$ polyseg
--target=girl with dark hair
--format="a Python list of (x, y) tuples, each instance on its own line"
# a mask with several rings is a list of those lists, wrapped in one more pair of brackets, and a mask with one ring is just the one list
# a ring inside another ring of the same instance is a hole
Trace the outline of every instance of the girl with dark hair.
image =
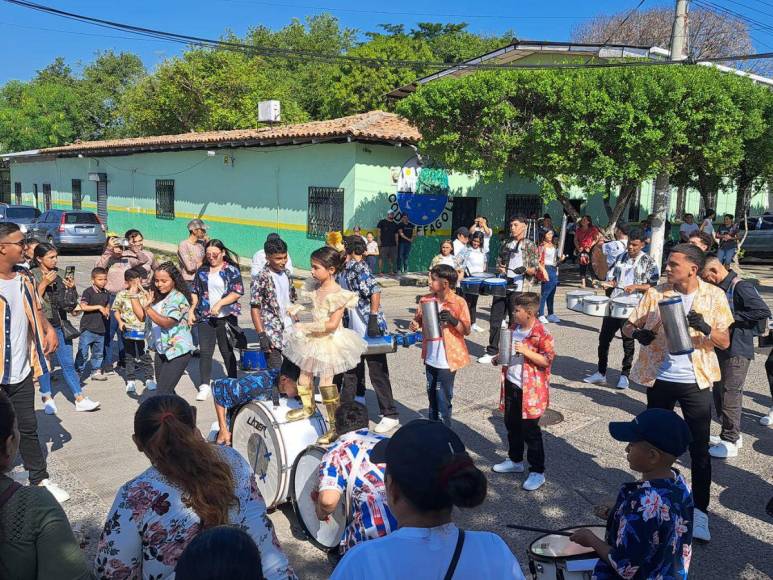
[(472, 532), (459, 529), (452, 521), (453, 508), (475, 508), (484, 502), (487, 492), (486, 476), (475, 466), (460, 438), (450, 429), (440, 422), (419, 419), (406, 424), (389, 439), (381, 440), (370, 452), (370, 462), (386, 465), (386, 484), (387, 502), (400, 527), (389, 535), (359, 544), (350, 550), (333, 572), (330, 580), (411, 578), (417, 580), (433, 578), (489, 578), (524, 580), (519, 563), (502, 539), (491, 532)]
[[(340, 399), (338, 389), (333, 383), (333, 377), (356, 367), (367, 347), (365, 340), (356, 332), (343, 326), (342, 321), (345, 308), (357, 308), (359, 295), (343, 289), (336, 283), (336, 277), (344, 265), (344, 256), (334, 248), (326, 246), (311, 253), (311, 268), (312, 278), (301, 293), (301, 300), (312, 304), (313, 323), (297, 323), (289, 334), (289, 339), (283, 352), (284, 356), (300, 368), (301, 373), (298, 385), (298, 391), (304, 407), (287, 412), (287, 421), (295, 421), (310, 417), (315, 411), (313, 378), (319, 378), (320, 392), (328, 414), (329, 430), (317, 442), (327, 444), (337, 438), (333, 418)], [(299, 312), (297, 306), (291, 314)]]
[(50, 578), (84, 579), (89, 577), (83, 554), (74, 536), (66, 515), (57, 501), (44, 486), (22, 486), (6, 474), (13, 466), (19, 447), (20, 435), (14, 407), (7, 395), (0, 389), (0, 578), (11, 578), (19, 580), (44, 580)]
[(138, 450), (150, 460), (151, 467), (122, 486), (117, 494), (100, 539), (94, 564), (94, 574), (100, 578), (124, 577), (169, 578), (174, 574), (177, 562), (184, 550), (201, 530), (227, 524), (235, 525), (245, 530), (260, 548), (263, 574), (268, 579), (295, 578), (266, 514), (265, 504), (257, 489), (253, 472), (245, 460), (232, 448), (207, 444), (196, 426), (193, 408), (177, 395), (160, 395), (145, 400), (135, 414), (133, 439)]
[[(81, 412), (95, 411), (101, 405), (82, 395), (80, 379), (74, 365), (72, 338), (66, 339), (63, 327), (68, 326), (72, 327), (67, 320), (67, 313), (73, 311), (78, 304), (78, 296), (73, 277), (62, 278), (57, 271), (58, 252), (52, 244), (39, 242), (34, 251), (31, 273), (33, 274), (45, 316), (55, 331), (58, 339), (58, 346), (52, 361), (57, 359), (62, 369), (63, 378), (75, 400), (75, 410)], [(58, 411), (51, 392), (51, 368), (38, 378), (45, 413), (51, 415)]]
[(263, 580), (260, 551), (249, 534), (235, 526), (225, 525), (211, 528), (199, 534), (187, 547), (178, 561), (175, 571), (175, 580)]
[(205, 247), (205, 264), (196, 271), (192, 285), (192, 307), (187, 320), (192, 327), (195, 322), (198, 332), (200, 347), (199, 369), (200, 373), (200, 383), (196, 400), (205, 401), (211, 393), (212, 362), (216, 343), (221, 354), (228, 377), (237, 378), (237, 365), (232, 342), (229, 336), (229, 327), (237, 327), (240, 310), (239, 300), (244, 293), (242, 278), (238, 263), (238, 258), (217, 239), (208, 241)]
[(712, 209), (706, 210), (704, 218), (699, 228), (700, 231), (705, 233), (714, 238), (714, 227), (713, 222), (716, 217), (716, 211)]
[(173, 393), (176, 386), (186, 369), (194, 348), (188, 318), (191, 300), (187, 285), (176, 266), (171, 262), (163, 262), (154, 272), (154, 288), (146, 291), (144, 301), (135, 295), (131, 297), (132, 308), (139, 321), (144, 321), (146, 317), (150, 319), (151, 334), (149, 348), (155, 352), (155, 371), (156, 383), (159, 394)]
[[(467, 248), (464, 249), (460, 257), (461, 261), (460, 269), (464, 276), (478, 276), (486, 272), (488, 255), (485, 251), (483, 246), (484, 242), (484, 235), (481, 230), (471, 234)], [(478, 299), (478, 294), (463, 294), (470, 311), (471, 324), (472, 322), (471, 330), (475, 332), (482, 332), (485, 330), (476, 324), (476, 310)]]
[[(557, 288), (559, 284), (558, 273), (558, 269), (559, 263), (563, 261), (564, 257), (559, 255), (559, 251), (554, 242), (555, 232), (551, 227), (542, 233), (541, 239), (541, 243), (538, 249), (540, 265), (544, 270), (546, 277), (541, 283), (541, 289), (539, 309), (538, 314), (540, 322), (544, 324), (551, 322), (560, 322), (560, 318), (554, 314), (554, 299)], [(545, 308), (547, 305), (547, 318), (545, 315)]]

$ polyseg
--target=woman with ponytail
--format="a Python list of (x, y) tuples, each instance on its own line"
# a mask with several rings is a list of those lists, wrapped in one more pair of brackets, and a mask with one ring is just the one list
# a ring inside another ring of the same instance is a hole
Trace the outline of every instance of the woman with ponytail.
[(441, 422), (419, 419), (404, 425), (392, 437), (376, 444), (370, 452), (370, 461), (375, 464), (385, 464), (387, 502), (399, 525), (398, 530), (384, 537), (359, 544), (350, 550), (334, 570), (330, 580), (410, 578), (414, 580), (427, 580), (439, 578), (495, 578), (505, 580), (524, 580), (519, 563), (508, 547), (498, 535), (488, 532), (472, 532), (458, 529), (452, 520), (452, 508), (475, 508), (484, 502), (487, 491), (486, 477), (474, 464), (459, 437)]
[(246, 461), (232, 448), (207, 444), (196, 426), (193, 408), (183, 399), (175, 395), (159, 395), (145, 400), (135, 414), (133, 439), (138, 450), (150, 460), (151, 467), (121, 487), (116, 497), (102, 532), (94, 565), (94, 572), (98, 578), (149, 578), (160, 579), (172, 577), (178, 560), (187, 546), (200, 531), (219, 525), (235, 525), (245, 530), (254, 540), (260, 551), (263, 574), (266, 579), (296, 578), (266, 516), (266, 506), (257, 489), (253, 473)]

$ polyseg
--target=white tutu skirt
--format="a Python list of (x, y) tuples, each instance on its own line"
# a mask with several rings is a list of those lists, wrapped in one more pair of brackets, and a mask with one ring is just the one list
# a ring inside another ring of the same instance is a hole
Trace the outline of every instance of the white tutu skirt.
[(299, 367), (302, 372), (308, 373), (316, 377), (331, 377), (345, 372), (356, 367), (359, 363), (367, 348), (367, 343), (358, 333), (346, 328), (340, 328), (333, 333), (322, 336), (311, 335), (294, 326), (283, 349), (282, 354)]

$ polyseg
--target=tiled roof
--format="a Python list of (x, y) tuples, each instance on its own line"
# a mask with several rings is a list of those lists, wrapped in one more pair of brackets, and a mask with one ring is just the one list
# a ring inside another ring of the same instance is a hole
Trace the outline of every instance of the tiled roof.
[(395, 114), (379, 110), (330, 120), (252, 129), (201, 132), (99, 141), (82, 142), (40, 150), (39, 155), (74, 155), (80, 153), (127, 153), (143, 151), (201, 147), (278, 145), (312, 141), (316, 139), (325, 140), (349, 139), (362, 141), (395, 142), (410, 144), (416, 143), (421, 139), (418, 130), (405, 119)]

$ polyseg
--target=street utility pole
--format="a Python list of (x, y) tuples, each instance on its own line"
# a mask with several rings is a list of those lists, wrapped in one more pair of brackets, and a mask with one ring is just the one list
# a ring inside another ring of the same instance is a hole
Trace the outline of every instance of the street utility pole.
[[(670, 175), (664, 168), (656, 178), (653, 199), (653, 218), (651, 226), (652, 230), (650, 249), (650, 255), (659, 268), (662, 262), (665, 232), (665, 222), (670, 206)], [(686, 60), (687, 56), (687, 38), (688, 0), (676, 0), (675, 15), (672, 30), (670, 59), (676, 61)]]

